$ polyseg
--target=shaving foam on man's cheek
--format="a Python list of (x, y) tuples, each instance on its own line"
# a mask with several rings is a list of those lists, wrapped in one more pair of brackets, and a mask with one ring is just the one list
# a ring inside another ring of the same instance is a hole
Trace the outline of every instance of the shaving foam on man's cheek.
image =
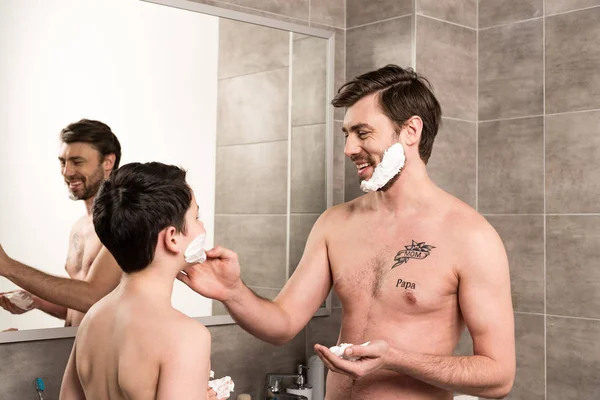
[(376, 167), (372, 176), (369, 180), (365, 180), (361, 182), (361, 188), (364, 192), (377, 191), (383, 187), (393, 178), (399, 173), (404, 166), (406, 158), (402, 145), (400, 143), (396, 143), (388, 148), (385, 152), (380, 163)]
[(206, 260), (206, 254), (204, 250), (205, 244), (206, 234), (204, 233), (196, 237), (189, 245), (184, 253), (185, 261), (189, 263), (204, 263)]

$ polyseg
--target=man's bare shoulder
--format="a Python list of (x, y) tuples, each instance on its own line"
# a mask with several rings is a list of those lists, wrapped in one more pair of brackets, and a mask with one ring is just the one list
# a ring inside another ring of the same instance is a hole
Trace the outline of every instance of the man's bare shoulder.
[(456, 250), (465, 257), (462, 258), (466, 261), (474, 257), (480, 258), (481, 253), (504, 251), (502, 241), (495, 229), (487, 219), (469, 205), (450, 195), (451, 199), (448, 202), (447, 212), (444, 219), (443, 228), (448, 234), (447, 236), (453, 241)]
[(370, 211), (374, 210), (373, 204), (370, 201), (370, 195), (366, 194), (349, 201), (335, 205), (329, 208), (321, 215), (320, 220), (325, 220), (329, 223), (342, 221), (366, 211)]

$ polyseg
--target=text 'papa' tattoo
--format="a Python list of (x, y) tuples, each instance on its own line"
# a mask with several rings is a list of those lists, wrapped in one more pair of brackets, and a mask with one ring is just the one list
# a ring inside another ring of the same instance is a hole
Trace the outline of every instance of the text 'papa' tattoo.
[(412, 289), (416, 289), (416, 286), (414, 282), (405, 281), (401, 279), (398, 279), (396, 285), (396, 287), (404, 288), (406, 290)]
[(424, 259), (429, 256), (431, 250), (435, 248), (435, 246), (428, 245), (423, 242), (417, 242), (412, 239), (412, 244), (405, 246), (405, 249), (398, 252), (394, 259), (396, 262), (392, 267), (392, 269), (396, 267), (406, 263), (411, 259)]

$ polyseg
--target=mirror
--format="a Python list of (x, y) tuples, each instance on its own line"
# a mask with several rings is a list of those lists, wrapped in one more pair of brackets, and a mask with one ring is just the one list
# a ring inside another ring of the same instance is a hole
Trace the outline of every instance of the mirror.
[[(312, 224), (331, 203), (332, 111), (328, 104), (332, 91), (332, 33), (185, 1), (169, 0), (169, 6), (136, 0), (4, 0), (0, 4), (0, 101), (1, 106), (0, 185), (0, 242), (10, 257), (51, 274), (67, 277), (64, 267), (71, 225), (86, 212), (82, 201), (70, 201), (57, 159), (60, 129), (84, 117), (108, 123), (123, 147), (121, 165), (135, 161), (158, 161), (179, 165), (188, 170), (188, 181), (194, 190), (207, 231), (207, 247), (218, 243), (239, 253), (243, 281), (259, 295), (273, 299), (296, 267)], [(208, 325), (234, 323), (220, 303), (204, 299), (176, 280), (172, 302), (176, 308)], [(16, 327), (20, 332), (0, 333), (15, 339), (29, 330), (44, 330), (44, 338), (75, 334), (72, 329), (44, 329), (61, 327), (64, 322), (36, 310), (15, 316), (0, 308), (0, 331)], [(10, 281), (0, 277), (0, 292), (17, 289)], [(329, 313), (326, 304), (316, 315)]]

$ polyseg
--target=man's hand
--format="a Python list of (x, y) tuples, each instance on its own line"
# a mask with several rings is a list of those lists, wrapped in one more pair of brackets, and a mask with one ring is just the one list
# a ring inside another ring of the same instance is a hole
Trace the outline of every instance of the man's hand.
[(328, 369), (334, 372), (344, 374), (355, 380), (386, 367), (389, 346), (384, 340), (375, 340), (364, 346), (354, 345), (346, 348), (344, 354), (347, 357), (359, 357), (359, 359), (354, 361), (347, 360), (339, 357), (330, 351), (328, 347), (317, 344), (314, 347), (316, 354), (321, 358)]
[(213, 389), (209, 388), (208, 391), (207, 400), (225, 400), (228, 398), (217, 398), (217, 394), (216, 393)]
[(240, 267), (236, 253), (222, 247), (218, 246), (206, 252), (207, 259), (204, 263), (191, 265), (178, 274), (177, 279), (183, 282), (193, 290), (205, 297), (221, 301), (229, 300), (235, 292), (235, 289), (242, 283), (240, 277)]
[(30, 293), (20, 290), (10, 292), (0, 293), (0, 307), (12, 314), (19, 315), (29, 311), (36, 307), (21, 308), (11, 302), (6, 296), (6, 295), (19, 292), (22, 292), (30, 296), (32, 295), (28, 294)]

